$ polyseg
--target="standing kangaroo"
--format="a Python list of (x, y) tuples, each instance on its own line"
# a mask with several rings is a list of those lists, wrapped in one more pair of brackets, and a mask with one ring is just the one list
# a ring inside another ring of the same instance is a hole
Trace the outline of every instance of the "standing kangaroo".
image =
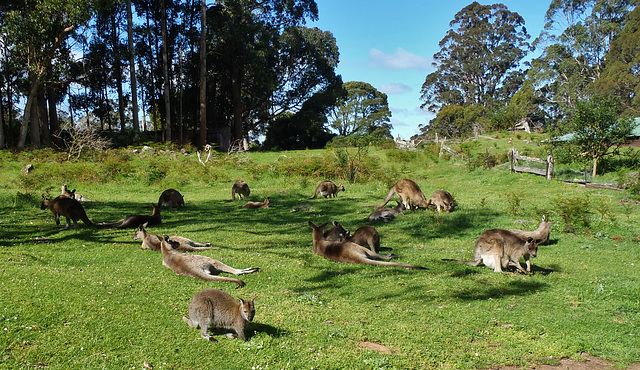
[(170, 208), (179, 207), (185, 206), (184, 198), (180, 192), (174, 189), (168, 189), (163, 191), (160, 196), (158, 202), (158, 206), (166, 205)]
[(268, 197), (266, 198), (265, 198), (264, 202), (248, 202), (241, 207), (243, 208), (247, 208), (251, 209), (260, 208), (269, 208), (270, 202), (270, 198)]
[[(141, 249), (149, 249), (155, 251), (160, 251), (162, 239), (160, 236), (149, 233), (144, 228), (148, 225), (145, 223), (138, 228), (132, 237), (132, 240), (142, 240)], [(216, 247), (211, 247), (211, 243), (200, 243), (184, 237), (178, 236), (171, 236), (168, 238), (179, 245), (174, 249), (184, 251), (193, 251), (213, 249), (220, 249)]]
[(376, 229), (372, 226), (366, 225), (362, 226), (355, 231), (354, 234), (350, 234), (343, 226), (336, 221), (331, 222), (335, 226), (324, 233), (325, 240), (334, 241), (339, 241), (344, 240), (355, 243), (362, 246), (368, 245), (372, 252), (377, 253), (380, 251), (380, 236)]
[(246, 199), (250, 194), (250, 189), (248, 185), (245, 181), (241, 180), (236, 180), (232, 186), (232, 201), (236, 201), (236, 192), (238, 195), (240, 200)]
[(517, 229), (512, 229), (508, 231), (510, 231), (518, 236), (523, 239), (531, 238), (539, 245), (543, 245), (549, 242), (550, 229), (554, 222), (546, 222), (546, 215), (542, 215), (542, 220), (538, 227), (535, 231), (525, 231)]
[[(254, 299), (249, 301), (242, 299), (238, 302), (226, 292), (216, 289), (205, 289), (195, 294), (190, 303), (189, 308), (189, 318), (183, 316), (183, 320), (192, 328), (200, 327), (202, 338), (215, 342), (218, 341), (207, 333), (210, 327), (220, 327), (226, 329), (233, 329), (239, 338), (246, 341), (245, 328), (248, 323), (252, 321), (255, 314), (255, 310)], [(227, 336), (231, 338), (236, 337), (232, 334), (228, 332)]]
[(236, 283), (240, 287), (245, 286), (245, 283), (239, 279), (221, 276), (217, 276), (220, 272), (225, 272), (237, 275), (247, 274), (259, 271), (259, 268), (254, 267), (243, 269), (236, 269), (210, 257), (199, 255), (195, 255), (178, 252), (175, 249), (179, 247), (179, 243), (171, 240), (168, 236), (164, 236), (161, 245), (161, 249), (163, 257), (163, 265), (176, 273), (176, 274), (206, 281), (223, 281)]
[(413, 265), (389, 262), (387, 261), (380, 261), (381, 259), (390, 260), (393, 256), (387, 255), (381, 255), (353, 242), (343, 241), (330, 241), (325, 239), (323, 233), (323, 229), (326, 225), (317, 226), (310, 221), (309, 224), (313, 229), (313, 253), (332, 261), (339, 262), (359, 264), (378, 265), (397, 267), (401, 267), (409, 269), (425, 269), (424, 267)]
[(455, 206), (454, 200), (452, 196), (448, 191), (444, 190), (436, 190), (433, 194), (431, 198), (428, 202), (428, 205), (434, 205), (439, 213), (443, 210), (448, 213), (452, 211)]
[(322, 195), (325, 198), (337, 197), (338, 191), (346, 191), (342, 183), (337, 186), (331, 181), (322, 181), (317, 187), (313, 196), (309, 199), (316, 199), (318, 194)]
[(387, 196), (383, 202), (373, 207), (376, 208), (380, 208), (386, 205), (390, 201), (394, 194), (396, 194), (401, 198), (405, 208), (412, 210), (418, 207), (422, 207), (427, 208), (429, 204), (424, 194), (417, 183), (409, 179), (402, 179), (392, 186)]
[[(467, 264), (473, 266), (477, 266), (481, 263), (491, 268), (496, 272), (501, 272), (509, 266), (514, 266), (519, 271), (525, 273), (531, 271), (531, 266), (530, 257), (536, 257), (538, 246), (533, 239), (524, 240), (508, 230), (500, 229), (493, 229), (483, 232), (476, 242), (474, 250), (474, 261), (466, 261), (450, 259), (442, 259), (448, 261)], [(519, 263), (520, 258), (524, 258), (527, 266), (526, 272)]]
[(152, 225), (156, 225), (161, 223), (160, 205), (158, 204), (151, 203), (153, 210), (152, 215), (130, 215), (125, 218), (115, 222), (107, 223), (99, 223), (98, 225), (102, 227), (125, 228), (131, 228), (138, 227), (143, 224)]
[(397, 215), (403, 214), (403, 210), (405, 209), (405, 204), (398, 202), (397, 206), (393, 208), (381, 208), (377, 209), (371, 213), (368, 218), (369, 221), (381, 220), (384, 222), (388, 222), (394, 220)]
[(71, 227), (70, 222), (72, 219), (75, 227), (77, 227), (77, 222), (80, 218), (87, 226), (95, 226), (88, 218), (82, 205), (75, 199), (63, 196), (59, 196), (51, 200), (46, 197), (45, 194), (42, 194), (41, 210), (49, 208), (53, 214), (55, 219), (56, 225), (60, 225), (60, 216), (64, 216), (66, 219), (66, 228)]

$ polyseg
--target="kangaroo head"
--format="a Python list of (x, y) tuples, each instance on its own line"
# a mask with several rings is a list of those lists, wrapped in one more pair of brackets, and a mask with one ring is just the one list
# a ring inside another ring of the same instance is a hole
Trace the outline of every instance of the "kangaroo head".
[(525, 244), (525, 246), (528, 250), (529, 255), (532, 257), (536, 257), (537, 255), (538, 245), (536, 241), (532, 238), (528, 238)]
[(346, 191), (344, 185), (341, 183), (340, 183), (337, 188), (337, 191)]
[(352, 236), (349, 231), (348, 231), (340, 224), (336, 221), (332, 221), (332, 223), (336, 230), (342, 238), (348, 238)]
[(177, 249), (180, 245), (180, 243), (175, 241), (171, 240), (167, 234), (163, 235), (163, 239), (161, 243), (161, 247), (162, 249), (167, 248), (165, 249), (170, 250)]
[(270, 198), (269, 197), (265, 198), (265, 199), (263, 203), (263, 207), (265, 208), (268, 208), (270, 204)]
[(146, 234), (146, 230), (145, 229), (148, 224), (148, 222), (139, 226), (132, 238), (132, 240), (143, 240)]
[(151, 203), (152, 208), (153, 206), (152, 216), (160, 216), (160, 212), (161, 212), (160, 208), (160, 204), (159, 203), (157, 204)]
[(310, 221), (308, 221), (308, 223), (313, 229), (313, 237), (314, 241), (317, 240), (321, 240), (323, 237), (323, 230), (327, 223), (325, 223), (319, 226), (317, 226), (313, 223)]
[(42, 210), (46, 209), (49, 205), (50, 201), (48, 198), (47, 199), (45, 195), (43, 192), (42, 197), (41, 210)]
[(255, 308), (254, 304), (255, 298), (251, 300), (245, 300), (240, 298), (240, 311), (242, 318), (249, 322), (253, 320), (255, 313)]

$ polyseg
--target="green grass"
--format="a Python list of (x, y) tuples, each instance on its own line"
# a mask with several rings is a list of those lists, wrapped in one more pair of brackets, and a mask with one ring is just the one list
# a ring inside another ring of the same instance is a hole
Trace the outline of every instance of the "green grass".
[[(528, 366), (538, 363), (557, 363), (562, 356), (578, 359), (583, 351), (623, 366), (640, 361), (640, 294), (638, 204), (622, 201), (629, 193), (588, 189), (531, 175), (509, 173), (505, 168), (468, 170), (467, 162), (440, 160), (430, 151), (410, 155), (369, 148), (365, 169), (371, 174), (352, 184), (340, 179), (341, 168), (315, 169), (318, 163), (329, 167), (335, 157), (330, 150), (221, 155), (205, 168), (192, 156), (161, 156), (142, 158), (115, 152), (77, 163), (62, 162), (54, 152), (0, 153), (0, 331), (0, 368), (143, 368), (145, 362), (155, 369), (246, 368), (487, 368), (502, 365)], [(163, 224), (147, 229), (152, 233), (184, 236), (222, 248), (199, 252), (237, 268), (260, 267), (259, 273), (241, 276), (247, 285), (237, 290), (235, 284), (204, 282), (178, 276), (162, 265), (161, 253), (140, 249), (140, 242), (131, 240), (134, 230), (64, 229), (56, 226), (49, 210), (39, 210), (40, 194), (58, 195), (62, 181), (96, 203), (83, 203), (92, 221), (114, 221), (131, 213), (148, 214), (164, 188), (175, 187), (184, 195), (187, 208), (163, 211)], [(428, 197), (437, 188), (452, 192), (459, 207), (450, 215), (421, 210), (409, 212), (390, 223), (374, 223), (382, 237), (381, 246), (393, 249), (398, 261), (428, 267), (423, 271), (334, 263), (312, 254), (310, 220), (317, 224), (337, 220), (351, 232), (365, 223), (372, 206), (385, 197), (392, 183), (406, 176), (416, 181)], [(487, 267), (473, 267), (440, 261), (444, 258), (472, 259), (475, 239), (487, 228), (535, 228), (543, 213), (554, 222), (550, 245), (540, 247), (531, 276), (514, 273), (497, 274)], [(236, 297), (256, 298), (256, 314), (247, 343), (218, 336), (219, 344), (207, 342), (181, 320), (193, 294), (208, 287), (223, 289)], [(271, 197), (271, 209), (241, 209), (242, 201), (230, 202), (232, 182), (241, 177), (251, 186), (251, 201)], [(560, 204), (571, 204), (573, 198), (588, 206), (587, 223), (577, 225), (574, 233), (562, 233), (568, 227), (560, 214)], [(333, 181), (344, 182), (347, 190), (334, 199), (307, 199), (329, 172)], [(477, 147), (478, 153), (503, 151), (506, 137)], [(395, 354), (386, 354), (363, 348), (364, 341), (389, 347)], [(289, 168), (316, 173), (315, 177), (285, 174)], [(19, 171), (26, 163), (34, 163), (35, 171), (25, 177)]]

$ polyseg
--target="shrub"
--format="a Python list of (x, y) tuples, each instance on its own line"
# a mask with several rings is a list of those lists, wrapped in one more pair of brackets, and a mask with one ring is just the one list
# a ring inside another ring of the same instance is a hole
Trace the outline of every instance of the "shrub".
[(584, 229), (588, 230), (590, 226), (591, 207), (591, 203), (588, 197), (571, 197), (558, 199), (554, 203), (556, 212), (562, 219), (565, 225), (564, 232), (574, 232), (580, 229)]

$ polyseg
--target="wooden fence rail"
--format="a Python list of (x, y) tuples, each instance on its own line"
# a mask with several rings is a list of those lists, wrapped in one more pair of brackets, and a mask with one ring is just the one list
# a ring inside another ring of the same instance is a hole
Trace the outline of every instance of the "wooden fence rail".
[[(531, 157), (523, 156), (518, 154), (518, 152), (515, 148), (509, 149), (510, 168), (512, 172), (522, 172), (531, 173), (544, 176), (549, 180), (553, 179), (554, 160), (552, 155), (549, 155), (546, 159), (542, 159)], [(531, 162), (545, 164), (547, 168), (536, 168), (523, 165), (520, 165), (520, 162)]]

